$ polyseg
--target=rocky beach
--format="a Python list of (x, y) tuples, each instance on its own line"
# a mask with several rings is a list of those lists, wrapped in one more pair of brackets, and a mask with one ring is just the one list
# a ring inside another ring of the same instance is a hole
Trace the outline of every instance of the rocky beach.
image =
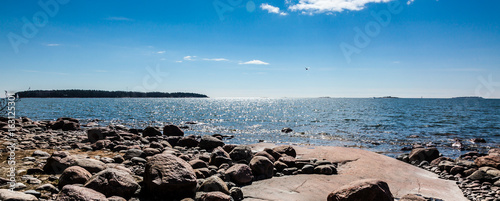
[(111, 201), (126, 200), (132, 201), (145, 200), (219, 200), (223, 201), (254, 200), (433, 200), (500, 200), (500, 148), (491, 148), (487, 154), (471, 151), (457, 158), (444, 158), (437, 148), (416, 146), (396, 159), (372, 152), (354, 148), (260, 143), (245, 145), (226, 144), (226, 140), (235, 136), (222, 134), (204, 135), (187, 135), (183, 132), (190, 125), (167, 125), (160, 127), (131, 128), (112, 124), (105, 127), (91, 122), (82, 126), (77, 118), (60, 118), (54, 121), (35, 121), (25, 117), (15, 120), (15, 128), (11, 129), (7, 118), (0, 118), (0, 144), (2, 161), (0, 167), (0, 201), (62, 200), (107, 200)]

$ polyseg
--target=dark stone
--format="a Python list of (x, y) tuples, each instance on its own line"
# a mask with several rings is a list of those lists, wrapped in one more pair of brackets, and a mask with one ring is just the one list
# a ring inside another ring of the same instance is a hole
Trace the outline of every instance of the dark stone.
[(221, 140), (212, 136), (207, 135), (203, 135), (205, 136), (202, 136), (200, 142), (199, 141), (199, 146), (201, 149), (210, 150), (208, 151), (212, 150), (217, 147), (221, 147), (224, 146), (224, 142)]
[(289, 133), (294, 131), (292, 129), (287, 127), (288, 128), (284, 128), (280, 131), (282, 132), (285, 133)]
[(273, 148), (274, 151), (280, 154), (284, 154), (295, 158), (296, 157), (296, 153), (295, 149), (291, 146), (287, 145), (282, 145), (284, 146), (280, 146)]
[(250, 183), (253, 179), (253, 176), (251, 168), (248, 165), (244, 164), (236, 164), (226, 170), (225, 174), (229, 176), (230, 180), (237, 184), (243, 185), (244, 184)]
[(160, 136), (162, 135), (161, 131), (154, 127), (149, 126), (147, 127), (143, 130), (143, 135), (144, 137), (149, 136)]
[(248, 164), (252, 158), (253, 157), (251, 148), (248, 146), (242, 145), (234, 148), (229, 154), (232, 160), (236, 162), (243, 161)]
[(70, 167), (65, 169), (59, 178), (59, 182), (58, 185), (60, 188), (70, 184), (85, 184), (92, 176), (92, 174), (85, 169), (81, 167), (77, 166), (72, 166)]
[(184, 133), (178, 126), (174, 125), (166, 125), (163, 129), (163, 134), (167, 136), (184, 136)]
[(256, 177), (261, 177), (265, 179), (267, 178), (271, 178), (273, 176), (274, 170), (274, 166), (272, 162), (268, 159), (266, 157), (260, 156), (254, 156), (250, 162), (250, 167), (252, 170), (253, 175)]
[(107, 196), (112, 196), (116, 195), (127, 199), (131, 197), (140, 187), (139, 185), (129, 173), (124, 171), (112, 168), (107, 169), (102, 171), (93, 176), (86, 182), (85, 187), (95, 190), (102, 193)]
[(106, 196), (103, 194), (91, 189), (74, 185), (67, 185), (63, 187), (61, 191), (58, 195), (56, 201), (107, 201)]
[(394, 199), (386, 182), (375, 180), (360, 180), (341, 187), (328, 195), (327, 201), (393, 201)]

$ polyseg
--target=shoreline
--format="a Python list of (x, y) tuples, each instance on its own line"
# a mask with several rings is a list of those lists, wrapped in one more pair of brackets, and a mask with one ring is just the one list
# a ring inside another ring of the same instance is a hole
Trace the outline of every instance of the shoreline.
[[(61, 118), (56, 121), (48, 122), (36, 122), (26, 118), (16, 120), (18, 131), (15, 135), (19, 145), (16, 154), (16, 161), (20, 166), (21, 173), (16, 177), (17, 181), (25, 184), (16, 184), (17, 190), (28, 190), (28, 194), (35, 194), (49, 200), (54, 200), (59, 196), (69, 196), (61, 188), (57, 191), (44, 189), (46, 184), (50, 184), (55, 187), (60, 181), (62, 171), (55, 174), (48, 172), (47, 165), (57, 155), (69, 150), (66, 157), (59, 157), (59, 165), (63, 164), (63, 170), (75, 165), (92, 170), (92, 178), (105, 169), (114, 168), (129, 170), (129, 174), (141, 189), (152, 189), (151, 185), (145, 184), (148, 175), (147, 164), (151, 162), (151, 157), (158, 155), (169, 154), (175, 155), (179, 161), (188, 163), (194, 174), (194, 181), (198, 193), (190, 194), (191, 197), (201, 199), (200, 196), (216, 196), (200, 190), (203, 183), (214, 175), (223, 178), (227, 189), (226, 195), (239, 196), (241, 192), (247, 195), (245, 200), (250, 200), (252, 192), (260, 192), (259, 187), (275, 180), (284, 180), (298, 178), (306, 181), (317, 178), (342, 178), (347, 175), (374, 175), (367, 170), (380, 171), (373, 167), (386, 163), (394, 163), (395, 168), (415, 168), (394, 159), (373, 152), (349, 148), (299, 145), (295, 146), (262, 144), (248, 145), (252, 148), (250, 152), (246, 145), (232, 145), (224, 143), (224, 139), (231, 137), (222, 135), (204, 136), (185, 135), (179, 127), (171, 125), (163, 128), (163, 134), (158, 128), (150, 127), (142, 129), (131, 129), (121, 126), (114, 126), (81, 129), (79, 120), (70, 118)], [(257, 167), (249, 169), (254, 178), (238, 184), (234, 182), (235, 178), (228, 176), (227, 171), (236, 164), (245, 164), (250, 168), (253, 158), (257, 158), (263, 161), (272, 161), (263, 170), (256, 171)], [(443, 175), (449, 170), (438, 165), (432, 166), (433, 161), (429, 160), (429, 165), (418, 163), (421, 167), (439, 173), (443, 173), (440, 177), (459, 180), (461, 177), (452, 177)], [(380, 162), (368, 161), (350, 163), (358, 160), (348, 159), (354, 152), (379, 158)], [(474, 181), (466, 182), (462, 181), (458, 185), (451, 183), (455, 188), (462, 187), (466, 193), (470, 190), (469, 196), (473, 196), (472, 191), (476, 192), (477, 185), (469, 188)], [(405, 190), (397, 189), (393, 194), (399, 198), (404, 197), (403, 192), (416, 194), (411, 186)], [(139, 192), (133, 195), (121, 195), (130, 200), (148, 200)], [(348, 180), (333, 185), (328, 191), (332, 191), (348, 181), (361, 178), (350, 176)], [(386, 180), (390, 187), (396, 188), (393, 182), (398, 180), (391, 177), (378, 177)], [(422, 196), (439, 198), (441, 194), (430, 191), (428, 195), (422, 193)], [(64, 164), (63, 159), (67, 157), (74, 161), (84, 162)], [(359, 169), (350, 170), (345, 168), (356, 163)], [(423, 177), (418, 175), (412, 175), (413, 179), (423, 179), (430, 176)], [(271, 160), (277, 149), (281, 154)], [(489, 188), (494, 190), (495, 184), (490, 181)], [(477, 153), (475, 159), (486, 156)], [(333, 157), (347, 157), (339, 161)], [(397, 170), (394, 174), (400, 174), (405, 171)], [(1, 131), (3, 140), (7, 132)], [(231, 186), (235, 188), (233, 193), (229, 192)], [(315, 152), (310, 150), (322, 150), (326, 152)], [(443, 186), (451, 186), (444, 181)], [(5, 160), (1, 162), (4, 170)], [(239, 151), (232, 154), (237, 147)], [(256, 184), (247, 185), (250, 181)], [(7, 141), (1, 141), (4, 146)], [(485, 186), (483, 181), (479, 186)], [(41, 153), (35, 154), (35, 150)], [(474, 159), (472, 155), (469, 159)], [(321, 195), (326, 199), (326, 195)], [(495, 192), (491, 190), (490, 194)]]

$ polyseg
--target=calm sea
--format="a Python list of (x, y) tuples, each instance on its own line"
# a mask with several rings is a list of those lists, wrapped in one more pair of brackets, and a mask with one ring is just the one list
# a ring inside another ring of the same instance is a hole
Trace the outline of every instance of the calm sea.
[[(85, 122), (95, 119), (101, 120), (98, 124), (105, 126), (111, 123), (137, 128), (143, 128), (148, 125), (162, 125), (168, 123), (182, 125), (188, 122), (194, 122), (198, 124), (189, 124), (188, 134), (226, 134), (236, 136), (226, 143), (243, 144), (256, 143), (260, 140), (276, 143), (290, 143), (358, 147), (392, 156), (401, 153), (400, 149), (417, 143), (424, 144), (434, 143), (445, 156), (455, 157), (464, 152), (450, 147), (456, 138), (462, 140), (468, 150), (478, 149), (482, 151), (489, 147), (498, 147), (500, 143), (500, 100), (484, 99), (354, 99), (332, 98), (288, 99), (189, 99), (142, 98), (96, 99), (63, 98), (33, 99), (21, 99), (17, 106), (17, 116), (26, 116), (35, 120), (52, 120), (61, 117), (73, 117)], [(488, 142), (475, 144), (467, 141), (472, 138), (483, 138)], [(279, 131), (286, 126), (292, 128), (294, 132), (285, 134)]]

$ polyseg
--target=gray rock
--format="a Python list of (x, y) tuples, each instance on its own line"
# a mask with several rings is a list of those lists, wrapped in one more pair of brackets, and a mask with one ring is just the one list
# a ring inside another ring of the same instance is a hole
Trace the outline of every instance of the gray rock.
[(76, 160), (73, 156), (71, 156), (69, 152), (61, 151), (55, 151), (47, 160), (47, 162), (43, 168), (43, 170), (47, 173), (54, 173), (58, 174), (61, 173), (67, 168), (74, 165)]
[(32, 155), (34, 157), (50, 157), (50, 154), (44, 151), (39, 150), (35, 150)]
[(142, 157), (144, 156), (144, 152), (142, 150), (138, 149), (130, 149), (126, 151), (124, 156), (122, 157), (127, 160), (132, 158), (135, 157)]
[(221, 147), (225, 145), (225, 143), (221, 140), (215, 137), (207, 135), (203, 135), (199, 143), (199, 146), (201, 149), (212, 150), (217, 147)]
[(105, 169), (105, 165), (103, 162), (93, 159), (78, 159), (75, 161), (75, 165), (78, 166), (79, 166), (85, 169), (91, 173), (94, 173), (99, 172)]
[(67, 185), (63, 187), (61, 191), (58, 195), (56, 201), (108, 201), (108, 200), (105, 195), (94, 190), (85, 187), (81, 187), (74, 185)]
[(26, 194), (33, 195), (38, 198), (41, 196), (41, 193), (37, 191), (33, 190), (28, 190), (23, 192)]
[(15, 191), (11, 191), (7, 189), (0, 189), (0, 200), (5, 201), (38, 201), (38, 199), (36, 196), (20, 192)]

